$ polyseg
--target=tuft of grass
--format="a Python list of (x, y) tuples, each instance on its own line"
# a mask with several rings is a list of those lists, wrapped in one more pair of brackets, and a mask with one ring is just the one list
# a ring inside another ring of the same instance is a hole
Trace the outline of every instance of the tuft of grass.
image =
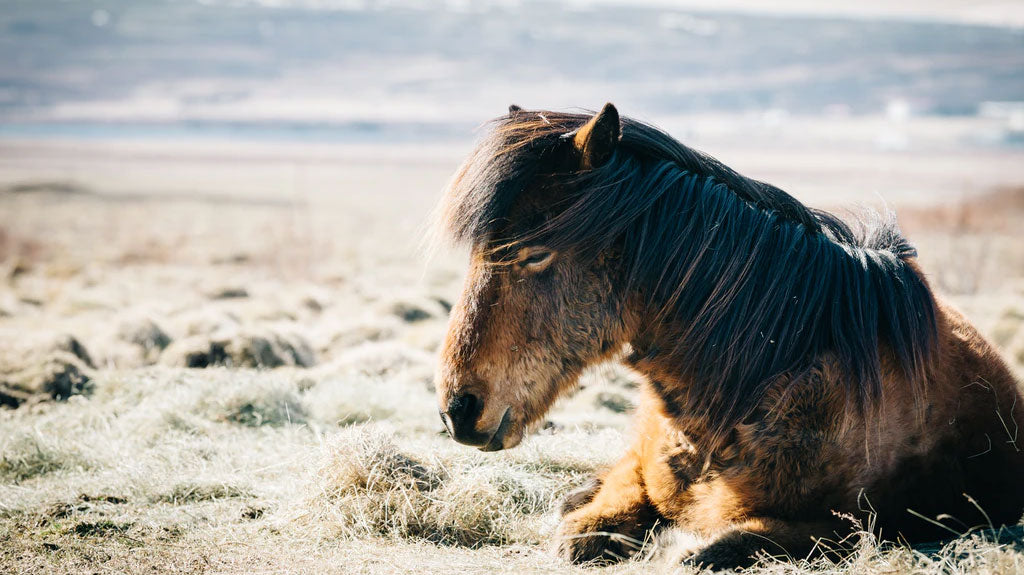
[(359, 373), (368, 376), (385, 378), (403, 374), (413, 374), (418, 377), (423, 376), (428, 380), (432, 379), (435, 357), (429, 353), (411, 346), (393, 341), (384, 342), (367, 342), (346, 350), (333, 362), (333, 366), (342, 371)]
[(326, 447), (316, 475), (314, 494), (309, 503), (316, 523), (342, 537), (375, 536), (426, 541), (437, 544), (473, 547), (514, 543), (539, 543), (543, 538), (543, 515), (553, 507), (558, 490), (554, 482), (511, 464), (487, 465), (478, 456), (453, 458), (443, 461), (431, 456), (413, 455), (399, 448), (395, 436), (374, 425), (350, 427)]
[(101, 537), (108, 537), (125, 533), (134, 526), (130, 523), (119, 523), (108, 520), (99, 520), (97, 521), (83, 521), (75, 524), (71, 531), (75, 534), (80, 536)]
[(401, 297), (396, 297), (387, 308), (390, 313), (407, 323), (414, 323), (434, 318), (444, 318), (450, 309), (450, 304), (447, 306), (436, 298), (425, 297), (413, 294), (408, 294)]
[(86, 470), (93, 467), (84, 455), (73, 446), (44, 436), (36, 431), (10, 436), (0, 442), (0, 478), (7, 482), (19, 483), (59, 471), (70, 470)]
[(246, 489), (237, 485), (227, 483), (207, 482), (185, 482), (176, 484), (170, 491), (157, 498), (157, 501), (174, 504), (182, 504), (236, 498), (251, 498), (255, 496)]
[(208, 415), (216, 421), (229, 422), (251, 427), (270, 426), (304, 423), (307, 418), (307, 410), (299, 395), (296, 385), (284, 379), (275, 379), (256, 378), (235, 383), (225, 393), (207, 399), (210, 403), (207, 408)]
[(356, 368), (321, 376), (318, 381), (303, 394), (311, 418), (329, 425), (344, 426), (375, 421), (391, 420), (401, 425), (403, 429), (413, 431), (433, 431), (441, 428), (435, 412), (429, 406), (433, 406), (434, 398), (419, 380), (403, 376), (384, 377), (367, 375)]
[(390, 391), (395, 392), (394, 387), (358, 374), (343, 377), (328, 377), (313, 385), (307, 392), (305, 396), (311, 415), (316, 419), (325, 423), (343, 426), (389, 419), (395, 415), (396, 407), (394, 400), (379, 392), (385, 387), (390, 387)]

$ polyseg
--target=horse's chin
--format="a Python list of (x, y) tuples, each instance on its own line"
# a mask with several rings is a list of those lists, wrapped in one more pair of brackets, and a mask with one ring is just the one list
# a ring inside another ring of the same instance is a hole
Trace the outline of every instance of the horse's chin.
[(489, 452), (493, 452), (511, 449), (517, 446), (521, 443), (524, 436), (523, 432), (515, 432), (507, 435), (499, 442), (493, 442), (483, 447), (479, 447), (480, 451)]
[(485, 452), (491, 452), (504, 450), (513, 448), (520, 444), (525, 434), (526, 426), (516, 419), (511, 408), (507, 408), (498, 427), (487, 444), (479, 449)]
[[(486, 445), (477, 448), (485, 452), (491, 452), (511, 449), (519, 445), (527, 433), (536, 430), (541, 424), (555, 402), (552, 402), (540, 410), (525, 414), (522, 407), (518, 408), (508, 407), (505, 411), (498, 427)], [(573, 389), (578, 381), (578, 374), (568, 385), (559, 386), (559, 389)]]

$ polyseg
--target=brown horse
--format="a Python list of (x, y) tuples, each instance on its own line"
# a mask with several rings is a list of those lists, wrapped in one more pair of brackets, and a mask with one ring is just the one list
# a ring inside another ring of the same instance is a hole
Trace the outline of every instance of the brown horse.
[(982, 526), (1016, 523), (1024, 511), (1024, 457), (1016, 435), (1024, 423), (1023, 393), (994, 348), (956, 310), (936, 300), (892, 217), (858, 223), (857, 231), (830, 214), (808, 208), (779, 189), (742, 176), (648, 125), (620, 116), (610, 103), (594, 116), (513, 108), (499, 119), (452, 180), (443, 204), (442, 223), (450, 236), (471, 246), (471, 263), (463, 294), (452, 312), (437, 382), (442, 421), (455, 440), (490, 451), (515, 447), (558, 397), (572, 391), (583, 368), (615, 356), (646, 377), (634, 444), (617, 464), (565, 500), (559, 552), (573, 563), (627, 557), (656, 525), (676, 524), (711, 540), (687, 560), (721, 569), (749, 565), (760, 552), (799, 558), (821, 552), (851, 531), (851, 522), (839, 515), (873, 516), (874, 529), (884, 538), (917, 543)]

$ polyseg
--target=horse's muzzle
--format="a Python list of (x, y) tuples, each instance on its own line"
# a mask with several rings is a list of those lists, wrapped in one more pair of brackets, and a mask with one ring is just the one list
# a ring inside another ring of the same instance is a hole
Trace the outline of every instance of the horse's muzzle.
[(510, 419), (510, 409), (506, 409), (498, 425), (488, 430), (478, 431), (476, 427), (484, 408), (484, 402), (475, 395), (467, 393), (456, 397), (450, 401), (446, 409), (440, 412), (441, 419), (450, 436), (457, 442), (477, 447), (485, 451), (496, 451), (501, 449), (503, 444), (503, 438), (509, 426)]

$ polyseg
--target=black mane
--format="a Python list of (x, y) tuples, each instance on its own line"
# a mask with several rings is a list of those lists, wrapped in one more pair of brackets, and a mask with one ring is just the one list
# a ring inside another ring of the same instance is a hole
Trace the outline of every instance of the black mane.
[(452, 181), (442, 217), (449, 233), (459, 242), (492, 242), (520, 192), (539, 176), (558, 177), (573, 192), (562, 211), (526, 236), (499, 239), (503, 242), (543, 240), (544, 244), (590, 255), (621, 244), (632, 287), (640, 288), (664, 316), (686, 329), (673, 350), (637, 350), (638, 353), (673, 353), (693, 378), (683, 408), (709, 417), (713, 433), (722, 433), (743, 419), (757, 404), (770, 382), (780, 374), (801, 371), (824, 352), (833, 353), (847, 377), (844, 382), (861, 407), (872, 405), (881, 397), (883, 361), (879, 354), (886, 349), (918, 393), (923, 389), (929, 357), (937, 341), (935, 302), (925, 282), (906, 260), (917, 253), (900, 233), (891, 214), (858, 224), (857, 230), (827, 212), (810, 209), (778, 188), (740, 175), (713, 159), (680, 143), (653, 126), (624, 117), (620, 144), (608, 162), (595, 170), (560, 176), (545, 173), (546, 160), (591, 116), (582, 114), (516, 111), (498, 120)]

